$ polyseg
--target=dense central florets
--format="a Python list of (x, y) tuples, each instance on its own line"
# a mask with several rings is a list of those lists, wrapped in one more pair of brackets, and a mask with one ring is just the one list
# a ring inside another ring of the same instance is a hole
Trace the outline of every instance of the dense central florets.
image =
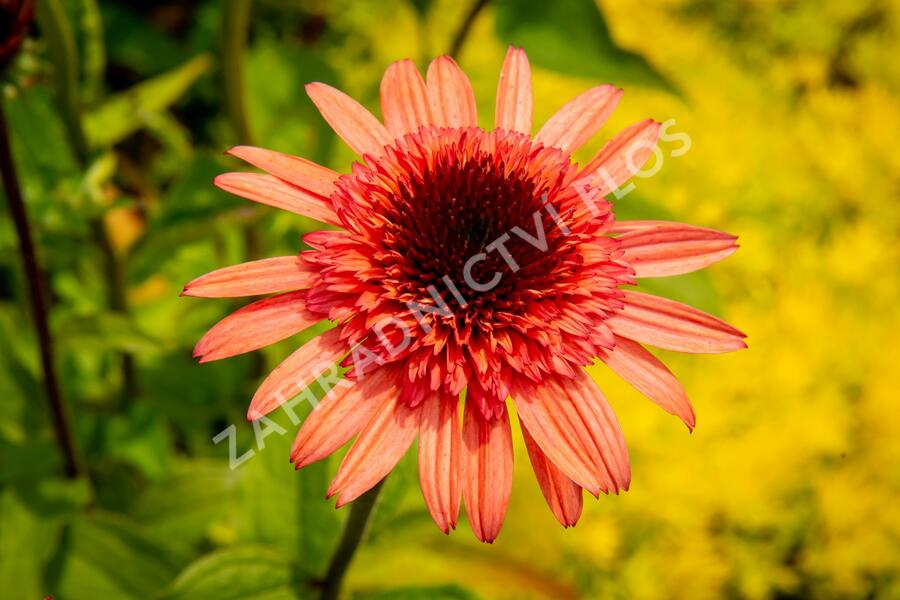
[(366, 366), (399, 363), (407, 369), (409, 402), (418, 402), (425, 389), (457, 395), (466, 385), (488, 415), (506, 396), (511, 378), (518, 374), (535, 379), (549, 372), (570, 375), (575, 367), (586, 364), (613, 338), (602, 322), (618, 305), (619, 285), (632, 282), (627, 266), (617, 262), (617, 243), (605, 234), (613, 219), (608, 203), (584, 200), (589, 187), (577, 181), (577, 169), (561, 151), (533, 144), (527, 136), (507, 131), (425, 128), (398, 141), (378, 157), (366, 156), (367, 165), (355, 165), (352, 173), (341, 178), (331, 200), (347, 232), (318, 232), (304, 238), (314, 249), (303, 255), (320, 266), (321, 281), (308, 292), (309, 307), (340, 323), (344, 337), (361, 345), (351, 361), (357, 370), (362, 352)]

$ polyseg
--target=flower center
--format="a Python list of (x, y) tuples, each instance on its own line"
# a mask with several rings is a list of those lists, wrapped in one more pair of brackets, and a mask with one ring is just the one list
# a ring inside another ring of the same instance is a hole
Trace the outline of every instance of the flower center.
[[(362, 342), (385, 362), (409, 360), (409, 381), (430, 377), (429, 387), (455, 393), (472, 383), (499, 402), (504, 396), (506, 383), (516, 370), (534, 378), (541, 372), (570, 372), (570, 365), (586, 365), (604, 342), (593, 334), (619, 296), (618, 286), (629, 281), (628, 268), (612, 259), (617, 243), (605, 234), (613, 219), (608, 204), (598, 201), (589, 212), (576, 186), (577, 168), (562, 151), (533, 143), (528, 137), (515, 132), (431, 127), (403, 137), (378, 157), (366, 156), (367, 165), (356, 164), (351, 174), (340, 177), (331, 201), (348, 231), (305, 239), (315, 248), (306, 256), (320, 265), (321, 280), (307, 295), (308, 307), (342, 324), (346, 338)], [(378, 325), (386, 319), (392, 322), (385, 330)], [(377, 347), (389, 337), (388, 350)]]

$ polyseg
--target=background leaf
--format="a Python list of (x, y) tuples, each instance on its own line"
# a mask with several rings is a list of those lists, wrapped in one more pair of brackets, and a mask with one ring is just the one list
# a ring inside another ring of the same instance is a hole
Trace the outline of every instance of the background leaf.
[(169, 590), (160, 597), (165, 600), (193, 600), (201, 598), (215, 598), (219, 600), (297, 600), (316, 597), (311, 590), (309, 594), (301, 593), (303, 582), (294, 566), (285, 560), (280, 552), (266, 546), (240, 546), (214, 552), (191, 564), (179, 575)]
[(497, 31), (502, 41), (527, 48), (529, 60), (535, 65), (558, 72), (616, 84), (636, 84), (659, 88), (671, 92), (676, 92), (676, 88), (641, 56), (617, 45), (611, 36), (606, 21), (593, 0), (560, 0), (556, 2), (533, 2), (529, 0), (500, 0), (497, 9)]
[(85, 116), (84, 125), (87, 137), (92, 145), (101, 147), (115, 144), (131, 133), (142, 127), (153, 114), (164, 110), (180, 98), (190, 87), (211, 65), (211, 57), (200, 54), (176, 69), (142, 82), (130, 89), (116, 94)]

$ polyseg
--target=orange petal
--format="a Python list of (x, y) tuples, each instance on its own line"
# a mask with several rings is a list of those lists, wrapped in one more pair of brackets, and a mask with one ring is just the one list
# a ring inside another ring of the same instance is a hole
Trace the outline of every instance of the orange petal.
[(323, 83), (315, 82), (305, 85), (307, 93), (324, 118), (338, 135), (360, 156), (367, 154), (377, 155), (394, 139), (387, 130), (371, 113), (355, 100), (338, 90)]
[(348, 351), (347, 342), (340, 339), (340, 329), (332, 329), (308, 342), (295, 351), (272, 371), (259, 387), (251, 402), (248, 412), (248, 420), (255, 420), (267, 414), (285, 402), (291, 399), (341, 359)]
[(328, 198), (336, 189), (334, 182), (340, 177), (339, 173), (303, 158), (266, 149), (250, 146), (236, 146), (230, 149), (227, 153), (294, 185), (324, 197)]
[(187, 296), (221, 298), (260, 295), (308, 288), (316, 281), (317, 273), (314, 267), (297, 256), (284, 256), (258, 260), (222, 268), (197, 278), (186, 285), (182, 293)]
[(692, 353), (722, 353), (746, 348), (743, 333), (719, 319), (692, 307), (664, 298), (625, 289), (624, 308), (607, 319), (605, 323), (618, 335), (659, 348)]
[(342, 225), (327, 198), (295, 186), (274, 176), (266, 174), (242, 172), (232, 172), (219, 175), (214, 180), (214, 184), (225, 191), (250, 200), (334, 225)]
[(368, 423), (385, 400), (399, 395), (401, 378), (397, 371), (387, 368), (379, 368), (362, 379), (350, 380), (345, 379), (325, 396), (308, 416), (301, 427), (296, 437), (291, 450), (291, 460), (298, 469), (329, 456), (353, 437)]
[(354, 500), (384, 478), (408, 450), (414, 439), (419, 426), (419, 408), (410, 408), (408, 404), (399, 400), (399, 395), (385, 397), (371, 419), (363, 428), (359, 436), (344, 458), (338, 471), (328, 491), (328, 497), (340, 492), (337, 499), (337, 508)]
[(601, 358), (613, 371), (669, 413), (678, 416), (691, 431), (695, 425), (695, 414), (683, 387), (667, 367), (638, 343), (616, 335), (614, 349), (605, 350)]
[(229, 357), (261, 348), (291, 336), (322, 320), (323, 316), (307, 311), (304, 299), (306, 291), (297, 291), (263, 299), (248, 305), (234, 312), (220, 321), (205, 334), (194, 348), (194, 355), (203, 363)]
[(390, 64), (383, 77), (380, 89), (382, 112), (387, 129), (397, 137), (417, 131), (421, 127), (432, 123), (431, 112), (424, 80), (413, 62), (407, 59)]
[(672, 222), (651, 221), (653, 222), (632, 222), (631, 229), (624, 232), (617, 238), (624, 253), (623, 260), (627, 261), (635, 270), (637, 277), (658, 277), (682, 274), (698, 270), (725, 258), (737, 250), (736, 237), (732, 235), (711, 229)]
[(472, 530), (480, 541), (492, 543), (501, 529), (511, 492), (513, 465), (513, 452), (508, 412), (504, 409), (501, 415), (489, 421), (485, 419), (474, 402), (466, 402), (462, 435), (463, 449), (462, 455), (465, 470), (464, 487), (464, 501)]
[(461, 496), (461, 489), (459, 483), (461, 442), (459, 422), (459, 399), (455, 396), (445, 396), (435, 393), (425, 399), (421, 407), (422, 414), (419, 429), (418, 463), (420, 486), (428, 509), (434, 521), (445, 534), (456, 526)]
[(592, 184), (597, 187), (597, 195), (605, 195), (618, 188), (640, 170), (653, 153), (659, 133), (660, 124), (650, 119), (632, 125), (621, 132), (608, 142), (580, 173), (581, 177), (591, 177)]
[(530, 66), (525, 51), (511, 46), (508, 50), (501, 72), (498, 87), (496, 100), (495, 123), (496, 128), (519, 132), (530, 135), (531, 131), (533, 114), (533, 99), (532, 95)]
[(433, 120), (436, 125), (450, 127), (477, 127), (477, 113), (475, 95), (468, 78), (453, 59), (448, 56), (441, 56), (432, 61), (426, 75), (426, 87)]
[(582, 488), (571, 480), (549, 460), (534, 440), (524, 424), (520, 422), (523, 436), (530, 461), (543, 494), (555, 517), (565, 527), (575, 526), (581, 514), (583, 502), (582, 497)]
[(544, 453), (569, 478), (595, 495), (602, 491), (627, 489), (630, 482), (630, 469), (623, 435), (614, 414), (595, 382), (581, 369), (577, 369), (575, 378), (551, 377), (537, 385), (520, 387), (513, 396), (520, 418)]
[(602, 85), (588, 90), (567, 103), (547, 121), (535, 137), (535, 141), (551, 147), (556, 147), (568, 154), (575, 152), (603, 126), (614, 110), (622, 94), (622, 90), (611, 85)]

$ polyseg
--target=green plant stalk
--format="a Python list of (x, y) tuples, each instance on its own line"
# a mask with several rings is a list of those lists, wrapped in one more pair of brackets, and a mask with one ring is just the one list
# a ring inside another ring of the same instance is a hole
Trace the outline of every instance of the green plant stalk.
[(20, 253), (28, 286), (32, 314), (37, 331), (44, 385), (50, 409), (52, 423), (56, 439), (62, 455), (66, 477), (75, 479), (81, 476), (83, 472), (72, 429), (71, 419), (60, 388), (55, 366), (53, 339), (49, 327), (49, 303), (44, 288), (34, 242), (12, 154), (11, 143), (2, 99), (0, 102), (0, 168), (4, 191), (19, 242)]
[(223, 79), (228, 116), (238, 142), (242, 144), (252, 144), (252, 137), (247, 116), (244, 92), (244, 70), (243, 59), (246, 48), (249, 26), (251, 4), (250, 0), (222, 0)]
[[(47, 44), (50, 57), (55, 69), (54, 85), (59, 108), (72, 151), (77, 162), (84, 171), (90, 163), (90, 152), (82, 122), (79, 94), (78, 57), (70, 23), (59, 0), (41, 0), (38, 4), (38, 19)], [(108, 301), (110, 308), (117, 312), (127, 313), (127, 304), (122, 267), (103, 225), (102, 218), (97, 218), (91, 222), (92, 237), (102, 253), (107, 277), (109, 296)], [(122, 352), (123, 393), (126, 399), (134, 397), (137, 392), (137, 379), (133, 355)]]
[(345, 574), (356, 552), (362, 541), (384, 481), (383, 480), (352, 502), (350, 510), (341, 539), (330, 563), (322, 584), (321, 600), (336, 600), (339, 596)]
[(479, 14), (485, 7), (490, 0), (475, 0), (464, 18), (462, 23), (454, 36), (450, 47), (447, 54), (457, 60), (459, 55), (470, 32), (473, 24)]
[[(249, 29), (251, 5), (251, 0), (222, 0), (222, 32), (223, 80), (228, 117), (238, 144), (252, 145), (253, 140), (246, 108), (244, 77), (244, 60)], [(247, 257), (250, 261), (257, 258), (261, 255), (261, 242), (255, 225), (251, 222), (244, 227), (244, 235)]]
[(84, 102), (91, 107), (100, 97), (102, 90), (103, 78), (106, 66), (106, 56), (102, 18), (97, 0), (81, 0), (80, 6), (82, 14), (81, 23), (85, 41), (84, 60)]

